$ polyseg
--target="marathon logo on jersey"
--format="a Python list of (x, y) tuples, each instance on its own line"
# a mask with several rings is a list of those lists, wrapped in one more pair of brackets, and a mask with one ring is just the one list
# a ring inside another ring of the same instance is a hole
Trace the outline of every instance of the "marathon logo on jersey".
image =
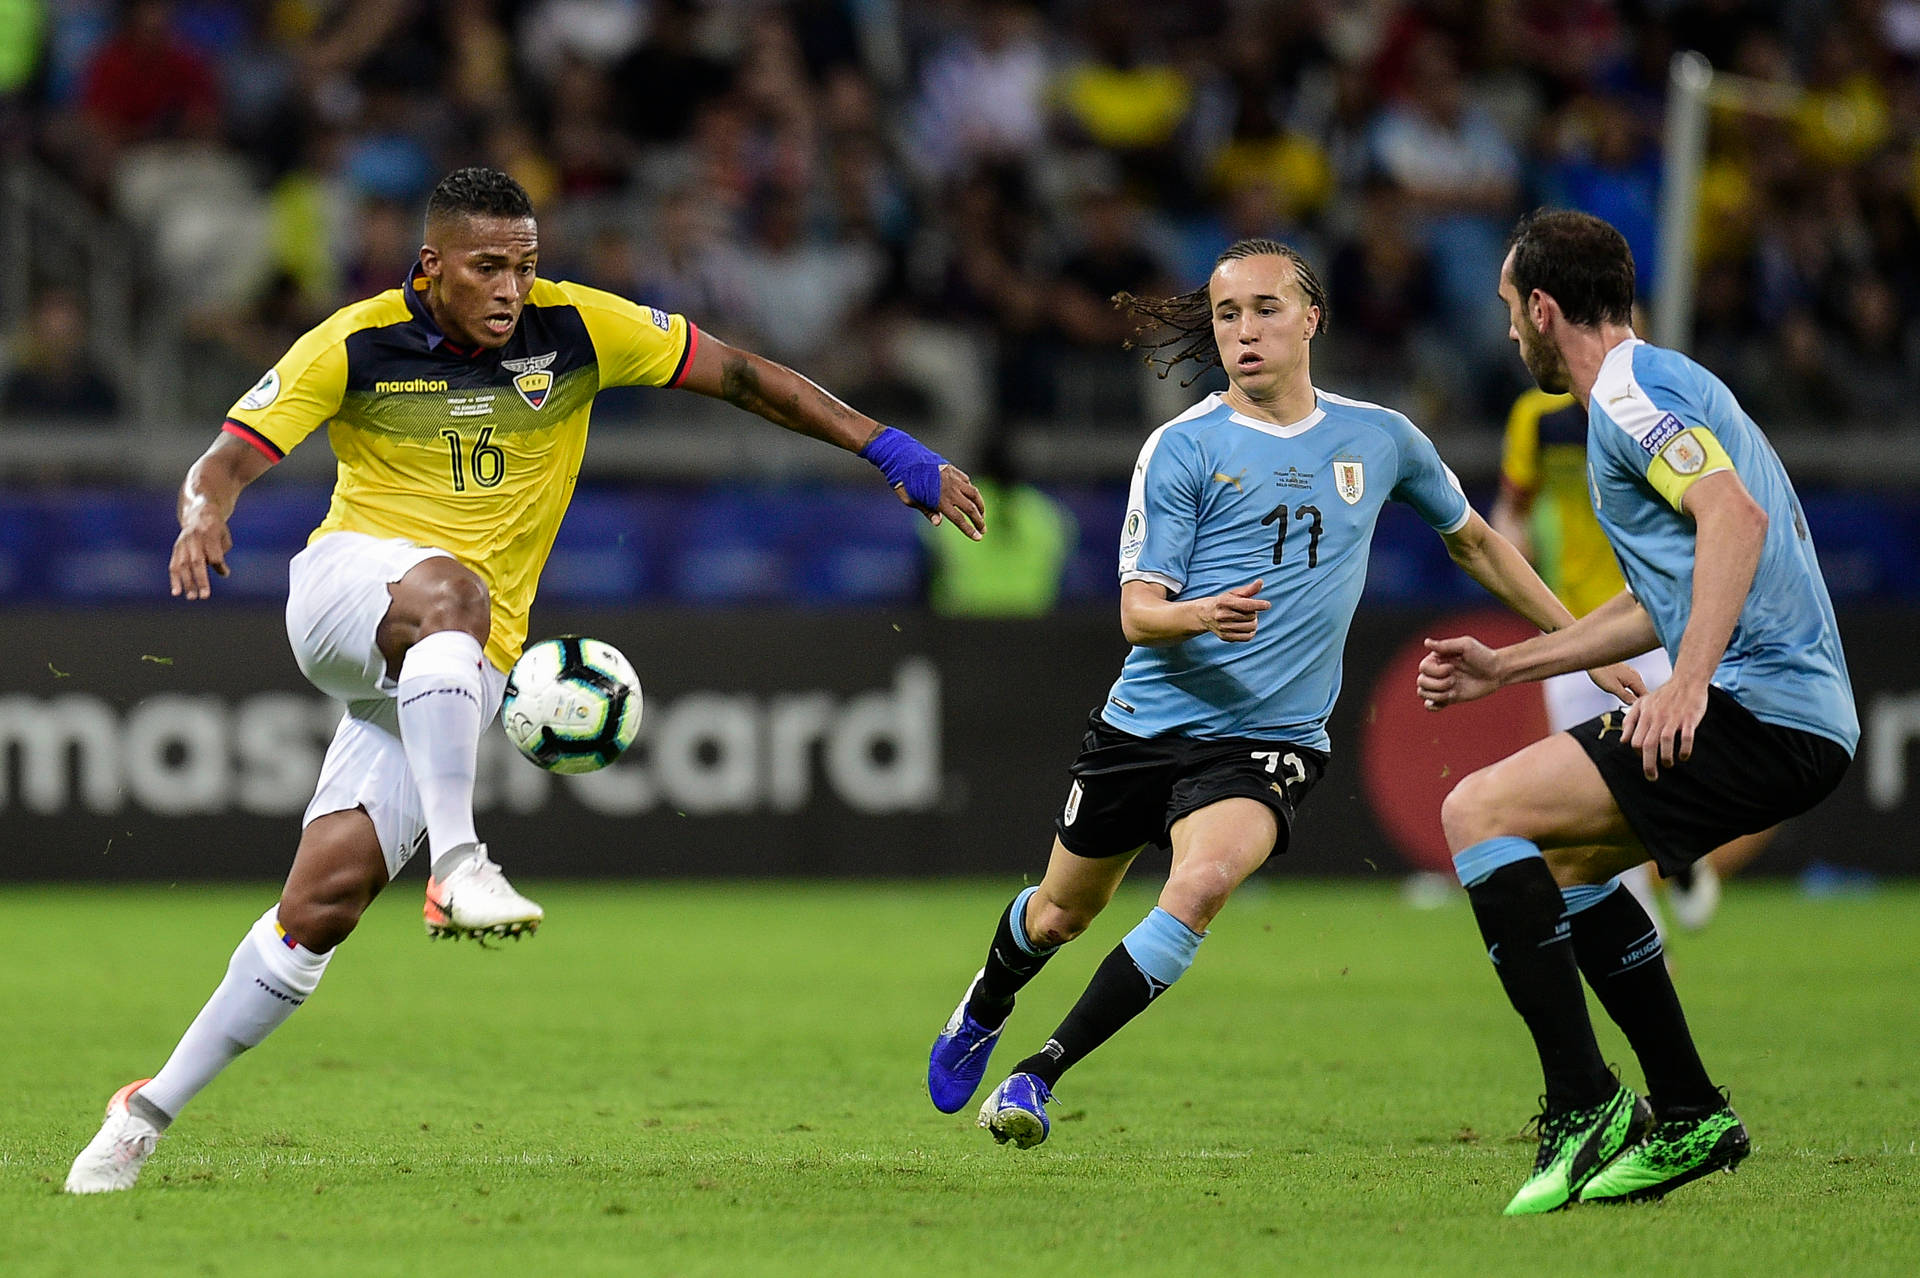
[(525, 402), (536, 412), (542, 407), (553, 385), (553, 375), (546, 371), (557, 359), (557, 352), (549, 352), (544, 355), (501, 361), (501, 368), (516, 374), (513, 384)]
[(1332, 462), (1336, 494), (1347, 504), (1354, 505), (1360, 501), (1364, 493), (1364, 465), (1362, 461), (1337, 459)]
[(414, 379), (376, 381), (373, 388), (376, 393), (388, 393), (443, 392), (449, 389), (449, 381), (441, 379), (412, 378)]
[(1664, 414), (1645, 435), (1640, 438), (1641, 447), (1651, 456), (1658, 455), (1667, 443), (1687, 428), (1673, 413)]

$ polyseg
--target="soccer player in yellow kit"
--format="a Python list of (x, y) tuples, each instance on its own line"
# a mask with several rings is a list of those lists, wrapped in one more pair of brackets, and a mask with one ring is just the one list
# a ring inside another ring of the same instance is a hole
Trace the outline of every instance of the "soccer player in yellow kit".
[[(1626, 585), (1611, 546), (1594, 515), (1588, 491), (1586, 433), (1588, 416), (1572, 395), (1531, 388), (1520, 395), (1510, 411), (1503, 442), (1500, 491), (1488, 522), (1529, 556), (1541, 576), (1578, 619), (1620, 593)], [(1691, 866), (1686, 880), (1672, 880), (1671, 902), (1675, 917), (1688, 928), (1704, 927), (1717, 904), (1720, 872), (1732, 873), (1763, 849), (1772, 834), (1765, 832), (1741, 837)], [(1622, 706), (1578, 671), (1548, 678), (1542, 685), (1550, 732), (1560, 732)], [(1658, 926), (1662, 917), (1653, 889), (1653, 868), (1649, 861), (1620, 876)], [(1657, 647), (1628, 661), (1651, 690), (1671, 678), (1672, 666), (1664, 648)]]
[(503, 172), (469, 167), (447, 176), (428, 201), (423, 249), (404, 286), (344, 308), (306, 335), (233, 407), (217, 440), (192, 467), (181, 489), (170, 572), (173, 595), (204, 600), (233, 542), (227, 524), (241, 491), (322, 424), (340, 463), (329, 513), (291, 564), (287, 631), (303, 674), (347, 708), (328, 751), (281, 899), (246, 933), (223, 980), (157, 1075), (116, 1092), (99, 1133), (75, 1160), (64, 1188), (79, 1194), (130, 1188), (172, 1118), (240, 1053), (261, 1041), (313, 993), (334, 951), (381, 889), (425, 842), (431, 867), (424, 917), (434, 935), (515, 936), (539, 926), (542, 909), (512, 888), (476, 836), (472, 807), (477, 739), (494, 716), (525, 637), (535, 587), (578, 477), (592, 401), (601, 388), (628, 385), (680, 387), (732, 402), (784, 427), (857, 452), (878, 467), (903, 502), (978, 539), (984, 529), (984, 507), (969, 477), (901, 431), (880, 426), (789, 369), (700, 333), (688, 320), (592, 288), (537, 279), (538, 229), (527, 193)]

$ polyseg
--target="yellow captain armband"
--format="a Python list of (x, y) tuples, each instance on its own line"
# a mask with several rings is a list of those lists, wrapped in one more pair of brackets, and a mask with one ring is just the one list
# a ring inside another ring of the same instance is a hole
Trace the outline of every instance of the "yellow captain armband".
[(1665, 442), (1650, 462), (1647, 474), (1648, 481), (1676, 511), (1681, 510), (1685, 494), (1694, 483), (1710, 474), (1736, 469), (1724, 448), (1706, 426), (1692, 426), (1680, 431)]

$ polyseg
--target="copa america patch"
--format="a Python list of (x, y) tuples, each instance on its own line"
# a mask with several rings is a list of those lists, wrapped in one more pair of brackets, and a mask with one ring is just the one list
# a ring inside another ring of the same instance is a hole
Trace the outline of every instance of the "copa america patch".
[(1671, 412), (1664, 414), (1645, 435), (1640, 438), (1640, 445), (1650, 456), (1658, 455), (1663, 447), (1672, 439), (1686, 429), (1685, 425)]
[(1121, 548), (1121, 556), (1123, 567), (1130, 568), (1134, 566), (1143, 550), (1145, 537), (1145, 516), (1142, 510), (1135, 508), (1128, 512), (1123, 528), (1123, 536)]
[(655, 326), (663, 332), (670, 332), (670, 315), (658, 308), (649, 306), (648, 309), (651, 319)]
[(239, 407), (246, 410), (260, 410), (269, 406), (276, 400), (280, 386), (280, 381), (277, 370), (270, 369), (239, 402)]

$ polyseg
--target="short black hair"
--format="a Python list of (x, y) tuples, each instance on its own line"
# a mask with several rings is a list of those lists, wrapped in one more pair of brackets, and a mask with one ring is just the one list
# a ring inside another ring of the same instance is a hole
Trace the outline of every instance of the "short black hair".
[(449, 174), (436, 186), (428, 200), (426, 218), (428, 224), (453, 218), (481, 217), (534, 218), (533, 204), (525, 189), (513, 177), (497, 169), (476, 166), (459, 169)]
[(1570, 323), (1590, 327), (1602, 323), (1631, 324), (1636, 282), (1632, 252), (1624, 236), (1605, 220), (1584, 212), (1541, 208), (1522, 217), (1509, 239), (1512, 281), (1523, 303), (1537, 289), (1553, 297)]

